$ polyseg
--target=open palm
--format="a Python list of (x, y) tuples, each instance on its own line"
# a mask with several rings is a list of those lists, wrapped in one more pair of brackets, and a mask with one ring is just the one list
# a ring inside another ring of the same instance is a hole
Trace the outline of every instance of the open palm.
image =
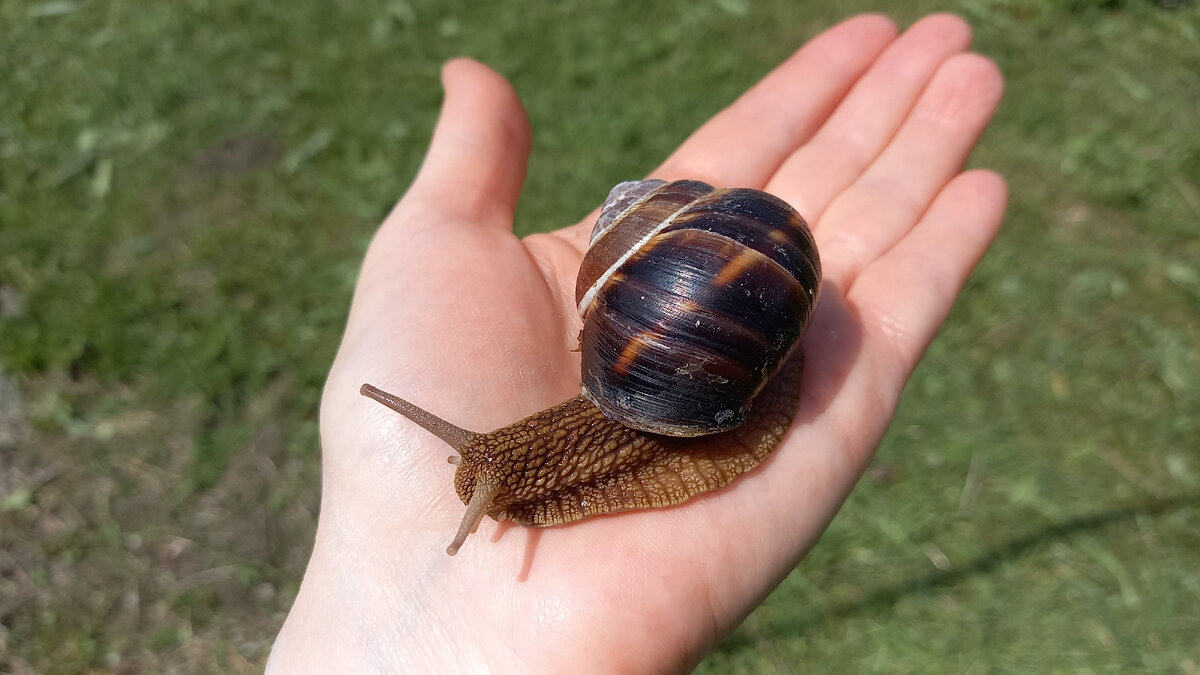
[(487, 520), (454, 559), (444, 553), (465, 508), (454, 493), (448, 446), (403, 418), (357, 394), (363, 381), (379, 385), (467, 429), (486, 431), (573, 396), (580, 387), (573, 286), (591, 222), (519, 240), (510, 229), (529, 149), (529, 128), (516, 96), (502, 78), (476, 62), (456, 60), (445, 67), (446, 102), (426, 160), (416, 181), (380, 229), (367, 253), (342, 346), (328, 380), (321, 415), (324, 468), (323, 502), (315, 549), (303, 585), (272, 656), (271, 668), (328, 672), (477, 670), (657, 672), (691, 667), (787, 574), (815, 541), (857, 480), (891, 418), (904, 383), (999, 224), (1006, 200), (1003, 181), (990, 172), (960, 169), (1000, 98), (1001, 76), (987, 59), (967, 53), (971, 32), (961, 20), (945, 15), (924, 18), (899, 37), (887, 18), (862, 15), (819, 35), (690, 138), (652, 176), (697, 179), (719, 186), (765, 189), (791, 203), (813, 225), (826, 276), (816, 316), (804, 342), (807, 356), (798, 421), (767, 463), (727, 487), (678, 507), (594, 518), (540, 531)]

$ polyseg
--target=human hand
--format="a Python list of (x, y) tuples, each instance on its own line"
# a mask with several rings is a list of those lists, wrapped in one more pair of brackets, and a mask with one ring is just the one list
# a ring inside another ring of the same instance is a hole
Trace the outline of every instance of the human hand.
[(920, 21), (899, 37), (887, 18), (857, 16), (819, 35), (691, 137), (651, 176), (696, 179), (715, 185), (761, 188), (791, 203), (812, 224), (826, 274), (816, 315), (803, 343), (807, 356), (799, 421), (764, 465), (723, 489), (674, 508), (624, 513), (539, 531), (486, 520), (455, 559), (444, 550), (465, 509), (453, 490), (448, 448), (433, 436), (357, 393), (368, 380), (468, 429), (488, 431), (577, 394), (579, 383), (573, 284), (592, 221), (519, 240), (510, 230), (529, 150), (529, 126), (513, 90), (500, 76), (474, 61), (454, 60), (443, 69), (446, 99), (426, 160), (415, 182), (381, 227), (366, 254), (345, 335), (322, 399), (323, 500), (315, 547), (301, 590), (273, 651), (269, 670), (448, 672), (468, 670), (657, 672), (690, 668), (794, 567), (826, 526), (863, 470), (893, 415), (903, 385), (999, 225), (1007, 196), (1002, 179), (989, 172), (960, 169), (999, 100), (1002, 79), (990, 61), (966, 52), (971, 34), (962, 20), (940, 14)]

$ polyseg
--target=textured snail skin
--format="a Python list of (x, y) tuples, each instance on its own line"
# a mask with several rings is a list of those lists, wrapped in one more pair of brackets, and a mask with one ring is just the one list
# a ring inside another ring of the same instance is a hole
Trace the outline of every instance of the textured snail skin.
[(748, 189), (717, 189), (697, 181), (634, 181), (614, 187), (593, 231), (591, 245), (580, 267), (576, 299), (583, 317), (581, 395), (487, 434), (466, 431), (396, 396), (364, 383), (360, 392), (409, 418), (456, 449), (455, 490), (468, 509), (447, 552), (453, 556), (485, 515), (530, 526), (560, 525), (594, 515), (674, 505), (725, 485), (762, 462), (784, 437), (799, 406), (803, 354), (798, 343), (812, 316), (820, 281), (820, 263), (812, 236), (803, 219), (784, 202), (768, 194)]
[(732, 431), (693, 438), (682, 438), (644, 433), (609, 419), (581, 395), (490, 433), (473, 435), (463, 450), (455, 478), (455, 489), (464, 503), (469, 503), (480, 480), (502, 486), (487, 512), (495, 520), (509, 520), (528, 526), (561, 525), (594, 515), (680, 504), (698, 494), (718, 489), (763, 461), (787, 431), (799, 403), (803, 353), (798, 349), (764, 391), (743, 424)]

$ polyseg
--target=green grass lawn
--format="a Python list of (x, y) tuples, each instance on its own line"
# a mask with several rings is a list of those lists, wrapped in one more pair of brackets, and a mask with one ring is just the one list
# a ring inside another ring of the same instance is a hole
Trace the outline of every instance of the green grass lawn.
[[(255, 672), (296, 593), (310, 548), (319, 501), (318, 399), (341, 330), (360, 256), (374, 228), (414, 176), (437, 113), (439, 64), (456, 54), (478, 57), (510, 77), (529, 109), (535, 145), (517, 227), (525, 234), (575, 222), (619, 180), (641, 176), (691, 131), (817, 31), (857, 11), (888, 9), (893, 2), (738, 0), (510, 4), (399, 0), (353, 3), (228, 0), (0, 0), (0, 672)], [(959, 12), (977, 27), (976, 49), (996, 59), (1008, 79), (1006, 99), (971, 162), (1003, 172), (1013, 193), (1004, 229), (908, 387), (900, 411), (871, 469), (811, 556), (700, 667), (701, 672), (1200, 673), (1200, 9), (1146, 0), (917, 0), (893, 14), (903, 24), (933, 9)]]

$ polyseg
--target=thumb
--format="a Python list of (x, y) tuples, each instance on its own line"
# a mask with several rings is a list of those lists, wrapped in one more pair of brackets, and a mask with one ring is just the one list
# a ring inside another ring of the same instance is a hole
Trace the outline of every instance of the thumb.
[(448, 61), (441, 71), (446, 95), (429, 149), (418, 175), (404, 199), (416, 200), (418, 208), (428, 207), (446, 216), (448, 222), (510, 228), (514, 209), (523, 183), (530, 149), (530, 129), (526, 114), (513, 88), (502, 76), (479, 62), (464, 58)]

